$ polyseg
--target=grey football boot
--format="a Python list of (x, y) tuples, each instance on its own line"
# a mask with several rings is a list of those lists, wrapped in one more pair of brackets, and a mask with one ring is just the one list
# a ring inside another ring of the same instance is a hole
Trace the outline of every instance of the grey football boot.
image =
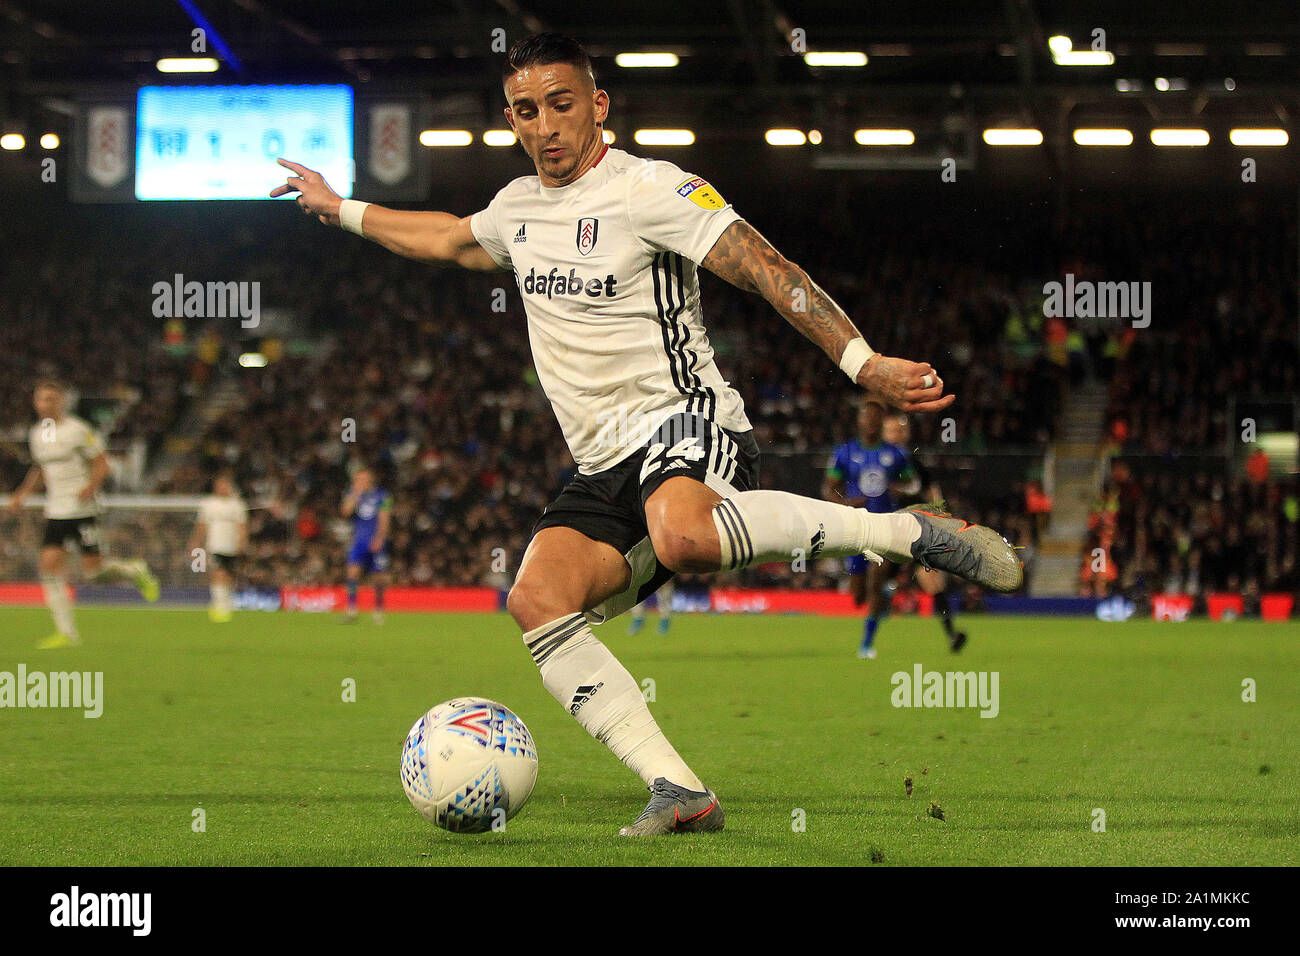
[(912, 558), (926, 568), (948, 572), (991, 590), (1006, 593), (1016, 591), (1023, 583), (1024, 569), (1013, 548), (999, 533), (985, 526), (972, 524), (954, 517), (937, 505), (919, 504), (902, 509), (916, 517), (921, 526), (921, 535), (911, 546)]
[(651, 797), (645, 809), (633, 824), (620, 830), (620, 836), (640, 836), (719, 831), (723, 829), (725, 815), (715, 795), (710, 791), (691, 791), (670, 782), (665, 777), (658, 777), (649, 788)]

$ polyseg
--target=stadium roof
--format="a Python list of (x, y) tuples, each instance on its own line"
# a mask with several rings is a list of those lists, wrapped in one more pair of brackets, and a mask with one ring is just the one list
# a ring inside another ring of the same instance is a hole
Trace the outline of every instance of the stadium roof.
[[(153, 83), (349, 83), (362, 92), (418, 92), (427, 96), (434, 124), (480, 131), (501, 126), (500, 45), (545, 28), (572, 33), (592, 51), (599, 80), (612, 94), (620, 137), (642, 127), (689, 125), (705, 145), (749, 142), (769, 128), (792, 127), (826, 137), (819, 162), (849, 168), (931, 168), (936, 156), (972, 156), (981, 128), (1019, 126), (1040, 129), (1054, 166), (1078, 127), (1124, 127), (1142, 142), (1153, 127), (1204, 126), (1213, 129), (1213, 149), (1226, 148), (1229, 127), (1288, 128), (1300, 102), (1300, 4), (1292, 0), (1234, 3), (1027, 0), (891, 3), (827, 0), (649, 0), (405, 0), (395, 3), (342, 0), (131, 0), (121, 3), (86, 3), (82, 0), (0, 0), (0, 123), (33, 136), (47, 129), (63, 135), (77, 97), (124, 94)], [(855, 133), (861, 127), (916, 130), (916, 146), (883, 161), (852, 155)], [(157, 60), (189, 55), (196, 22), (208, 26), (208, 52), (221, 60), (218, 71), (198, 76), (161, 74)], [(615, 64), (617, 54), (654, 51), (678, 56), (673, 68), (633, 69)], [(865, 66), (817, 66), (806, 61), (803, 50), (865, 53)], [(1058, 63), (1062, 41), (1070, 51), (1114, 61), (1094, 66)]]
[[(901, 87), (932, 85), (1034, 89), (1093, 86), (1113, 94), (1116, 78), (1176, 77), (1194, 89), (1229, 76), (1248, 87), (1295, 86), (1300, 73), (1300, 5), (1293, 2), (1220, 3), (1028, 0), (966, 0), (962, 2), (872, 3), (817, 0), (657, 0), (633, 3), (604, 0), (425, 0), (395, 3), (316, 0), (132, 0), (122, 3), (86, 3), (82, 0), (0, 0), (0, 46), (5, 90), (55, 89), (73, 82), (137, 82), (159, 78), (154, 65), (160, 57), (189, 55), (195, 10), (227, 45), (242, 69), (223, 68), (225, 81), (324, 80), (417, 83), (431, 91), (495, 84), (499, 55), (491, 50), (492, 31), (500, 28), (511, 41), (534, 29), (555, 29), (572, 33), (591, 46), (601, 72), (640, 85), (719, 83), (798, 85), (835, 89), (869, 88), (876, 96)], [(1105, 48), (1116, 57), (1113, 66), (1065, 67), (1054, 64), (1047, 40), (1057, 33), (1071, 37), (1075, 49), (1091, 49), (1095, 29), (1105, 30)], [(870, 57), (866, 69), (811, 68), (790, 48), (800, 28), (809, 50), (860, 50)], [(682, 59), (672, 70), (617, 70), (614, 54), (645, 49), (675, 51)]]

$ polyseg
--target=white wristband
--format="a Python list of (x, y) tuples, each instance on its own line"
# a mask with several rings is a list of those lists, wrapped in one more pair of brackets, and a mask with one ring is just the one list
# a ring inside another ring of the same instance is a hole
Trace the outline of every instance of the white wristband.
[(363, 236), (362, 223), (364, 212), (371, 203), (350, 199), (346, 199), (341, 202), (339, 210), (340, 224), (342, 228), (359, 236)]
[(851, 340), (847, 345), (840, 359), (839, 364), (842, 370), (855, 383), (859, 373), (868, 360), (876, 354), (870, 347), (863, 338), (859, 337)]

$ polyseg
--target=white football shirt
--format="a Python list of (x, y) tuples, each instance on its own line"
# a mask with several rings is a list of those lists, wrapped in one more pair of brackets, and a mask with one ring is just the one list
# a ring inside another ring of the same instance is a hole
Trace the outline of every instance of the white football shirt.
[(247, 521), (247, 509), (243, 501), (237, 496), (225, 497), (211, 494), (200, 501), (198, 520), (206, 525), (206, 547), (209, 553), (221, 555), (233, 556), (240, 553), (240, 531)]
[(727, 227), (741, 218), (708, 183), (669, 162), (644, 160), (609, 147), (595, 165), (574, 182), (558, 189), (542, 186), (537, 175), (516, 179), (499, 191), (487, 208), (471, 216), (470, 226), (477, 241), (501, 267), (513, 270), (522, 295), (536, 371), (580, 471), (586, 475), (608, 469), (642, 446), (663, 421), (677, 412), (693, 412), (735, 432), (751, 429), (740, 398), (719, 373), (701, 316), (697, 268)]
[(54, 519), (78, 518), (96, 515), (101, 510), (97, 498), (81, 501), (78, 494), (91, 480), (91, 464), (104, 449), (103, 441), (87, 422), (73, 415), (65, 415), (59, 420), (47, 419), (32, 426), (29, 432), (29, 444), (33, 460), (42, 470), (46, 500), (44, 511), (46, 517)]

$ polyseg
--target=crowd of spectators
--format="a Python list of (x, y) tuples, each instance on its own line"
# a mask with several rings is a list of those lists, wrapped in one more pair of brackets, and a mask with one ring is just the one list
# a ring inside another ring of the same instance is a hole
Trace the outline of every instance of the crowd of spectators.
[(239, 369), (242, 398), (201, 435), (195, 460), (172, 475), (160, 490), (198, 494), (216, 469), (229, 469), (253, 507), (251, 571), (268, 562), (266, 578), (284, 583), (321, 583), (340, 579), (345, 524), (337, 514), (353, 472), (363, 466), (377, 468), (382, 484), (394, 495), (391, 542), (394, 577), (401, 583), (477, 584), (493, 573), (494, 558), (508, 553), (515, 568), (532, 523), (573, 467), (547, 403), (533, 380), (525, 340), (517, 336), (486, 338), (450, 283), (439, 313), (410, 321), (362, 323), (337, 331), (319, 355), (286, 359), (261, 369)]
[[(141, 223), (125, 241), (102, 219), (75, 238), (12, 243), (0, 308), (20, 320), (0, 324), (0, 425), (13, 430), (30, 422), (29, 389), (35, 373), (56, 373), (87, 393), (131, 395), (116, 435), (146, 437), (154, 451), (183, 424), (191, 449), (153, 490), (197, 495), (218, 468), (230, 468), (253, 511), (248, 579), (255, 584), (314, 584), (340, 581), (346, 525), (337, 510), (354, 470), (373, 465), (394, 495), (393, 572), (398, 583), (508, 586), (537, 515), (573, 472), (573, 464), (531, 366), (526, 323), (512, 276), (431, 269), (306, 220), (260, 211), (248, 221), (197, 233), (192, 222), (165, 223), (134, 210)], [(771, 195), (744, 213), (846, 309), (881, 352), (931, 360), (959, 401), (942, 416), (916, 416), (912, 439), (955, 510), (1001, 529), (1032, 558), (1042, 521), (1034, 479), (1071, 383), (1111, 379), (1108, 427), (1124, 449), (1162, 453), (1176, 443), (1207, 445), (1219, 437), (1228, 396), (1262, 393), (1254, 363), (1268, 349), (1271, 391), (1295, 388), (1294, 269), (1277, 250), (1295, 224), (1277, 211), (1155, 210), (1148, 199), (1077, 203), (1054, 225), (1041, 208), (1007, 205), (890, 222), (891, 207), (877, 195), (840, 188), (835, 196)], [(855, 387), (762, 301), (701, 272), (703, 307), (719, 366), (744, 399), (765, 459), (766, 484), (815, 494), (830, 448), (853, 435)], [(201, 280), (259, 281), (263, 304), (288, 313), (290, 346), (265, 368), (242, 368), (233, 361), (254, 335), (234, 320), (188, 323), (181, 334), (186, 346), (207, 335), (212, 347), (167, 349), (150, 290), (176, 273)], [(1154, 282), (1154, 313), (1150, 327), (1044, 318), (1042, 285), (1069, 270), (1080, 276)], [(820, 588), (840, 582), (838, 563), (824, 561), (801, 573), (779, 565), (743, 572), (742, 582)], [(1131, 574), (1169, 574), (1179, 554), (1148, 542), (1144, 548), (1116, 534), (1114, 560)], [(237, 397), (215, 419), (188, 417), (233, 379)], [(1208, 490), (1194, 483), (1175, 491), (1189, 515), (1200, 513)], [(22, 477), (11, 453), (3, 476), (10, 486)], [(1277, 494), (1269, 489), (1242, 507), (1267, 507)], [(1277, 567), (1284, 577), (1286, 536), (1279, 531)]]
[(1294, 477), (1267, 480), (1258, 475), (1232, 475), (1215, 459), (1184, 462), (1173, 468), (1149, 459), (1117, 460), (1090, 520), (1089, 550), (1097, 548), (1098, 556), (1084, 567), (1096, 570), (1084, 575), (1086, 593), (1102, 595), (1116, 592), (1143, 598), (1158, 593), (1188, 594), (1199, 599), (1216, 592), (1243, 594), (1249, 602), (1268, 592), (1300, 592), (1297, 558), (1300, 527), (1300, 490)]
[(1296, 237), (1294, 212), (1247, 195), (1224, 203), (1145, 210), (1136, 218), (1117, 205), (1105, 204), (1074, 223), (1081, 272), (1152, 283), (1150, 324), (1137, 329), (1127, 320), (1095, 327), (1089, 361), (1100, 355), (1110, 385), (1105, 429), (1109, 452), (1120, 456), (1092, 514), (1080, 573), (1085, 594), (1175, 592), (1199, 596), (1215, 590), (1248, 594), (1296, 590), (1296, 489), (1294, 468), (1270, 475), (1268, 467), (1249, 469), (1254, 428), (1243, 429), (1242, 411), (1260, 404), (1291, 406), (1292, 414), (1281, 414), (1282, 427), (1294, 430), (1295, 398), (1300, 380), (1300, 335), (1297, 328)]
[(33, 421), (32, 394), (34, 382), (47, 377), (65, 382), (82, 401), (79, 410), (88, 415), (114, 450), (122, 450), (132, 439), (143, 439), (153, 452), (177, 422), (188, 401), (196, 395), (185, 362), (162, 347), (161, 322), (150, 313), (150, 288), (159, 270), (117, 255), (111, 236), (55, 231), (41, 234), (40, 238), (7, 235), (0, 269), (0, 480), (6, 489), (20, 481), (27, 468), (26, 430)]
[(1253, 399), (1292, 399), (1300, 387), (1300, 335), (1297, 330), (1296, 221), (1293, 206), (1276, 206), (1252, 195), (1196, 204), (1090, 202), (1066, 224), (1075, 253), (1068, 268), (1083, 278), (1151, 283), (1150, 313), (1135, 324), (1128, 318), (1086, 323), (1089, 357), (1109, 383), (1108, 436), (1121, 452), (1162, 455), (1180, 449), (1223, 448), (1241, 427), (1228, 419), (1234, 404)]

